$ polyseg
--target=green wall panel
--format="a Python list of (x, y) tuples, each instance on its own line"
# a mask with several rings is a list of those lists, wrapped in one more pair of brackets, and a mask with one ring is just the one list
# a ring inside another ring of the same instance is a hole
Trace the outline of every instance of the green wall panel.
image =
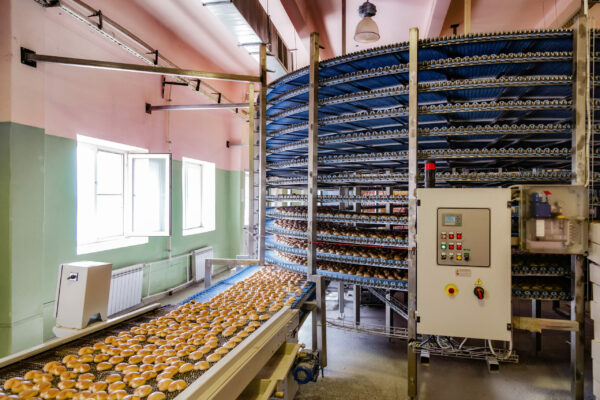
[(0, 123), (0, 353), (1, 355), (6, 344), (5, 337), (6, 333), (2, 334), (2, 327), (7, 328), (11, 322), (11, 280), (10, 235), (10, 213), (9, 209), (10, 187), (10, 140), (10, 123)]
[[(170, 245), (174, 257), (205, 246), (212, 246), (216, 257), (235, 257), (242, 249), (241, 189), (243, 173), (216, 169), (216, 229), (211, 232), (187, 236), (182, 236), (182, 213), (181, 162), (174, 159), (172, 171), (172, 238), (150, 238), (147, 244), (81, 255), (76, 255), (76, 141), (44, 134), (42, 129), (12, 123), (0, 123), (0, 333), (0, 356), (39, 343), (42, 333), (44, 339), (51, 338), (54, 321), (53, 311), (58, 269), (61, 263), (84, 260), (104, 261), (112, 263), (115, 268), (167, 259)], [(186, 257), (151, 265), (150, 294), (161, 292), (186, 281), (189, 261)], [(144, 296), (148, 287), (146, 279), (144, 286)], [(37, 331), (25, 334), (30, 329)]]

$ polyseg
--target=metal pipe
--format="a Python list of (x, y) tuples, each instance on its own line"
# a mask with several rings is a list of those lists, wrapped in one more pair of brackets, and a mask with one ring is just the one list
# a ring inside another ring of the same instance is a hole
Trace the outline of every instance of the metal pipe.
[(201, 71), (185, 69), (156, 66), (133, 64), (94, 60), (65, 57), (45, 55), (32, 53), (25, 53), (23, 62), (39, 62), (81, 67), (107, 70), (124, 71), (153, 74), (176, 76), (183, 77), (221, 80), (247, 82), (260, 82), (260, 78), (256, 76), (222, 73)]
[(416, 320), (416, 298), (417, 292), (416, 249), (417, 195), (418, 163), (418, 138), (417, 134), (418, 122), (418, 43), (419, 33), (418, 28), (411, 28), (409, 35), (409, 102), (408, 137), (409, 141), (408, 150), (408, 234), (408, 358), (408, 396), (411, 400), (417, 397), (417, 355), (415, 346), (417, 337)]
[(342, 28), (341, 26), (342, 33), (341, 31), (342, 37), (342, 55), (346, 55), (347, 51), (346, 38), (346, 32), (347, 28), (346, 26), (346, 22), (347, 16), (346, 18), (347, 1), (345, 0), (341, 0), (342, 4), (342, 12), (341, 10), (342, 16)]
[(150, 113), (153, 111), (178, 110), (179, 111), (205, 110), (226, 109), (249, 108), (249, 103), (227, 103), (207, 104), (185, 105), (161, 105), (155, 106), (146, 103), (146, 112)]

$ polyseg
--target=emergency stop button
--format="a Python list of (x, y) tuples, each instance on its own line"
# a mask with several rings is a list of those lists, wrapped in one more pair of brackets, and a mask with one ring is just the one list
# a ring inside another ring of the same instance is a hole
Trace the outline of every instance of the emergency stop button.
[(454, 284), (451, 283), (446, 285), (444, 290), (446, 294), (450, 297), (453, 297), (457, 295), (458, 293), (458, 287)]

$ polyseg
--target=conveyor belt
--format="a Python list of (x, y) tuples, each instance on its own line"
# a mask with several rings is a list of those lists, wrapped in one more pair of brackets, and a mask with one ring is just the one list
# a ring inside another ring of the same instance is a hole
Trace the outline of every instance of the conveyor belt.
[[(166, 330), (168, 320), (172, 338), (166, 337), (165, 344), (170, 343), (167, 348), (172, 349), (178, 335), (175, 330), (192, 321), (200, 328), (200, 320), (195, 320), (196, 316), (191, 310), (188, 316), (195, 315), (194, 319), (185, 318), (180, 320), (176, 320), (176, 315), (170, 313), (179, 310), (178, 306), (165, 306), (158, 309), (81, 338), (62, 345), (0, 369), (0, 387), (8, 378), (24, 376), (29, 370), (41, 370), (45, 364), (51, 361), (61, 361), (64, 356), (72, 354), (77, 355), (80, 348), (85, 347), (93, 347), (96, 343), (105, 342), (105, 338), (133, 330), (131, 335), (142, 335), (149, 340), (152, 336), (159, 340), (166, 335), (159, 332), (147, 336), (135, 330), (148, 323), (148, 329), (157, 329), (161, 326)], [(179, 305), (185, 307), (189, 304), (198, 304), (199, 300), (206, 302), (214, 298), (217, 294), (226, 292), (230, 288), (235, 287), (244, 291), (243, 286), (236, 286), (251, 277), (261, 269), (257, 267), (247, 267), (247, 268), (212, 287), (189, 298)], [(200, 378), (204, 373), (219, 365), (218, 361), (206, 371), (197, 370), (181, 373), (177, 373), (175, 379), (183, 379), (188, 385)], [(106, 371), (101, 371), (96, 368), (96, 363), (90, 362), (90, 373), (94, 374), (95, 381), (103, 380), (109, 375), (115, 373), (114, 367)], [(309, 295), (312, 285), (307, 283), (293, 300), (294, 305)], [(275, 272), (267, 272), (262, 281), (266, 282), (270, 279), (275, 284), (283, 285), (280, 276)], [(217, 337), (217, 346), (224, 346), (232, 337), (224, 337), (221, 331)], [(150, 379), (145, 383), (157, 391), (157, 379)], [(165, 325), (153, 325), (153, 321), (167, 316)], [(183, 343), (190, 346), (190, 340), (197, 340), (197, 335), (184, 338)], [(195, 362), (186, 354), (178, 357), (183, 362)], [(178, 392), (165, 392), (167, 400), (177, 396)], [(262, 315), (266, 312), (272, 312), (267, 304), (266, 310), (257, 310), (257, 315)], [(294, 294), (294, 288), (281, 300), (284, 301)], [(241, 295), (242, 307), (249, 307), (247, 302)], [(56, 385), (59, 379), (55, 377), (52, 383)], [(133, 388), (127, 387), (128, 393), (133, 393)], [(265, 321), (260, 320), (256, 322), (262, 325)], [(192, 345), (199, 349), (200, 343)], [(298, 282), (302, 283), (302, 278), (298, 276)], [(95, 350), (94, 355), (99, 354), (100, 350)], [(142, 340), (141, 345), (149, 343)], [(233, 299), (240, 297), (236, 294)], [(159, 343), (154, 340), (150, 343)], [(201, 314), (196, 314), (199, 319)], [(252, 333), (247, 337), (252, 337)]]

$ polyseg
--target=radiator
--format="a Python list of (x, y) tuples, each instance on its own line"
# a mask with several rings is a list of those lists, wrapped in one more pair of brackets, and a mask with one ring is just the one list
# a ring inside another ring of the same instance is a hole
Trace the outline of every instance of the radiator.
[(213, 247), (204, 247), (206, 248), (197, 249), (192, 252), (192, 257), (194, 276), (194, 280), (199, 281), (204, 280), (205, 274), (205, 264), (204, 260), (214, 257)]
[(143, 274), (143, 264), (140, 264), (112, 271), (108, 310), (108, 315), (112, 315), (126, 309), (137, 305), (141, 302), (142, 296)]

